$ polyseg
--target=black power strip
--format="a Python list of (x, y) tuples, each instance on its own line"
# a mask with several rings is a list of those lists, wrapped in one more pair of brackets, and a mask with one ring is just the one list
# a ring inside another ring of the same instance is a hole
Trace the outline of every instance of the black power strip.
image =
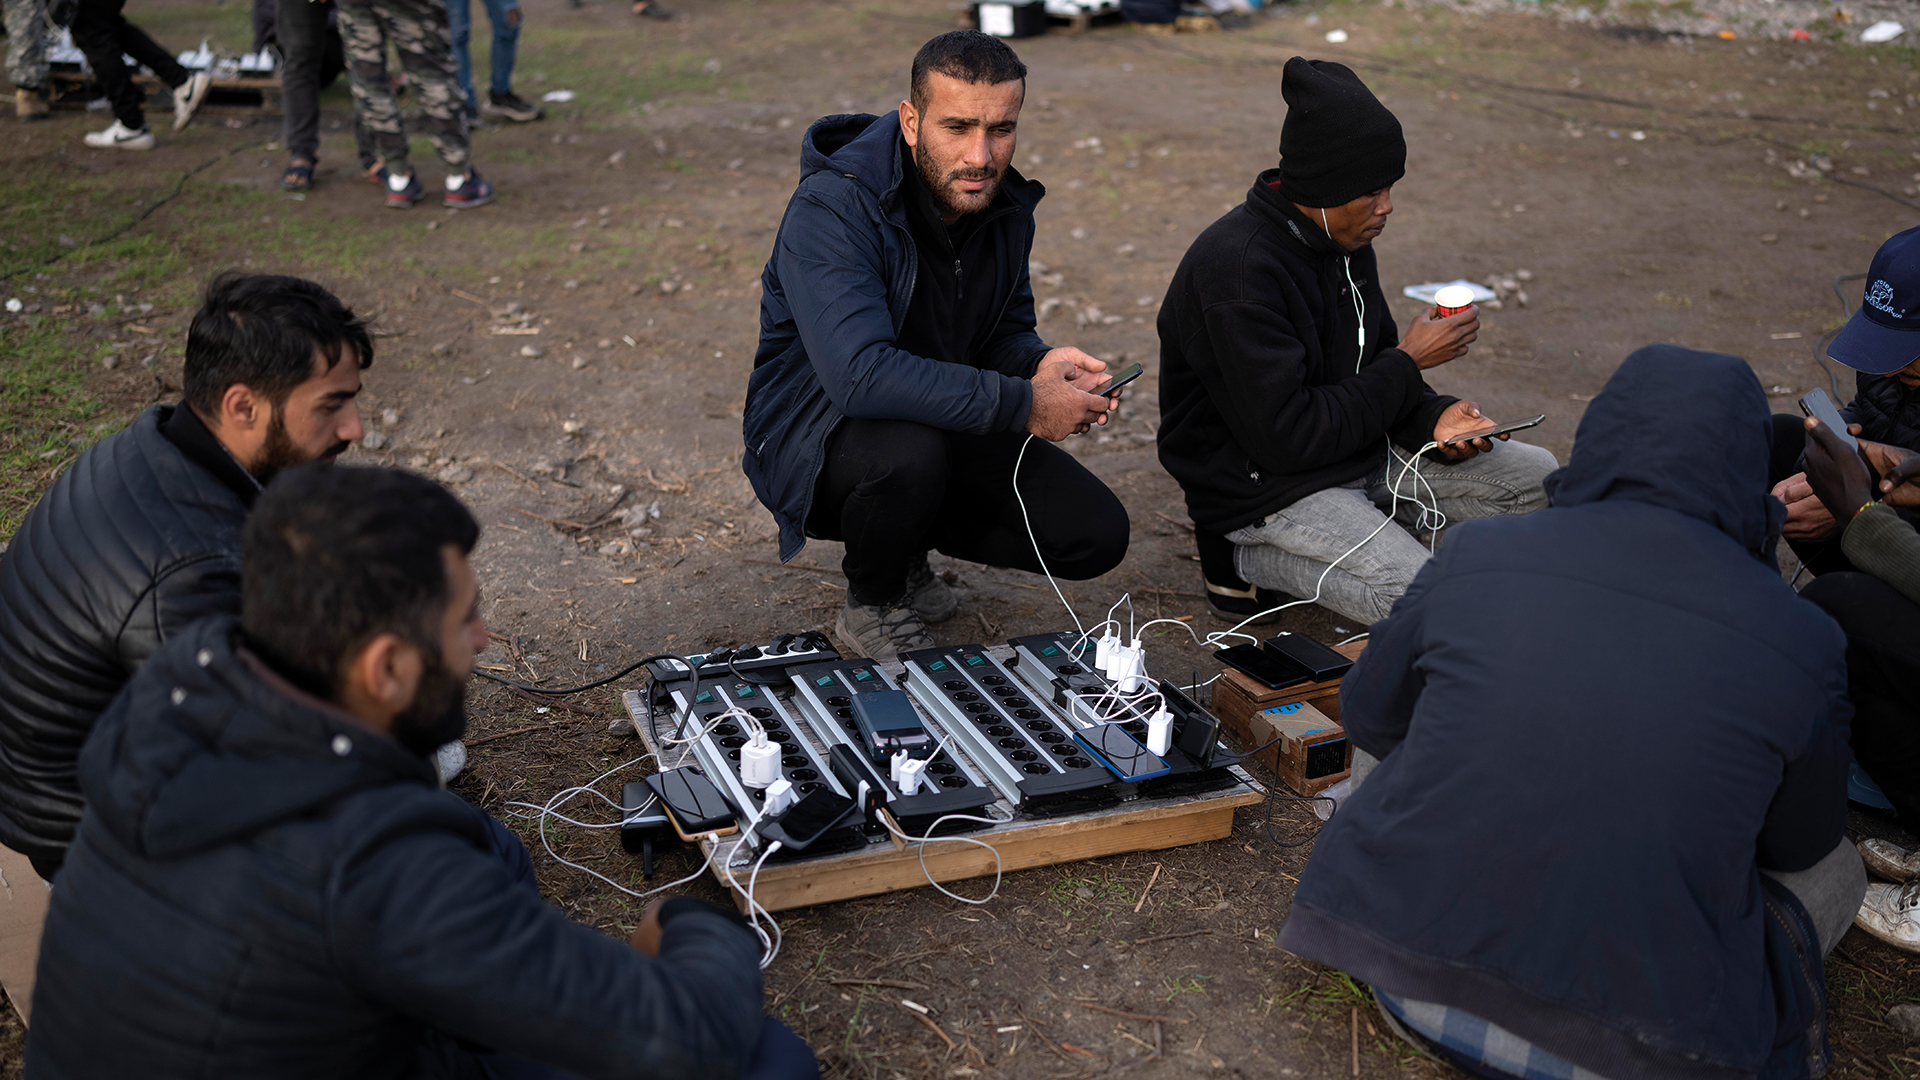
[[(840, 654), (825, 635), (813, 630), (800, 634), (781, 634), (765, 645), (744, 645), (711, 653), (690, 655), (685, 659), (696, 665), (702, 681), (715, 677), (736, 675), (745, 677), (754, 672), (777, 671), (778, 679), (751, 679), (747, 681), (786, 683), (785, 671), (796, 666), (840, 659)], [(656, 700), (662, 700), (668, 685), (686, 680), (687, 668), (675, 659), (658, 659), (646, 664), (657, 689)]]

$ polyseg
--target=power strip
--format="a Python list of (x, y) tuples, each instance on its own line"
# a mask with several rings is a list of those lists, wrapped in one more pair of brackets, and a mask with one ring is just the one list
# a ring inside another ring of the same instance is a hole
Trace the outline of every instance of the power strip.
[[(696, 667), (702, 682), (714, 678), (732, 679), (747, 673), (778, 669), (782, 671), (796, 666), (840, 659), (840, 655), (826, 636), (815, 630), (799, 634), (781, 634), (763, 646), (745, 645), (687, 657)], [(666, 685), (687, 679), (687, 667), (673, 658), (651, 661), (646, 667), (661, 692), (656, 694), (656, 703), (663, 699)]]

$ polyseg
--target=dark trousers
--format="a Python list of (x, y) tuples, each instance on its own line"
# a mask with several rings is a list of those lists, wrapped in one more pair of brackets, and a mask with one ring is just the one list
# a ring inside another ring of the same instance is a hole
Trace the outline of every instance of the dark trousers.
[(139, 27), (127, 21), (121, 13), (127, 0), (80, 0), (71, 27), (72, 41), (83, 53), (121, 125), (136, 132), (145, 126), (144, 95), (122, 58), (124, 54), (155, 73), (168, 86), (176, 89), (187, 81), (190, 73)]
[(287, 0), (277, 8), (273, 31), (281, 56), (281, 88), (284, 142), (290, 158), (316, 161), (319, 142), (319, 100), (328, 45), (331, 4), (314, 0)]
[(1894, 805), (1904, 829), (1920, 837), (1920, 606), (1878, 579), (1859, 571), (1824, 574), (1801, 590), (1801, 596), (1817, 604), (1839, 623), (1848, 639), (1847, 663), (1850, 695), (1855, 708), (1851, 737), (1855, 759)]
[[(1773, 417), (1773, 438), (1769, 464), (1769, 487), (1802, 471), (1806, 435), (1803, 416), (1776, 413)], [(1787, 539), (1788, 545), (1808, 572), (1815, 575), (1838, 572), (1849, 572), (1855, 569), (1843, 552), (1840, 535), (1836, 532), (1832, 537), (1820, 540), (1804, 540)]]
[(1026, 433), (959, 434), (908, 421), (845, 419), (831, 435), (807, 524), (808, 535), (846, 543), (842, 567), (856, 603), (887, 604), (902, 596), (911, 561), (931, 549), (967, 561), (1040, 573), (1034, 540), (1054, 577), (1071, 580), (1092, 579), (1116, 567), (1126, 554), (1130, 525), (1124, 506), (1103, 483), (1063, 449), (1036, 437), (1027, 445), (1017, 481), (1033, 528), (1031, 540), (1011, 483)]

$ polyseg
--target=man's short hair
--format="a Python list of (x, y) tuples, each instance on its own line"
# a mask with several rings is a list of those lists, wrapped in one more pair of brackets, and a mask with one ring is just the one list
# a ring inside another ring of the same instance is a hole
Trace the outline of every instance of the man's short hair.
[(927, 97), (928, 75), (934, 72), (971, 83), (995, 84), (1026, 79), (1027, 68), (1010, 46), (1000, 39), (976, 30), (955, 30), (935, 37), (922, 46), (913, 61), (911, 81), (911, 99), (916, 109), (924, 109)]
[(243, 530), (242, 628), (250, 646), (291, 682), (318, 696), (330, 698), (346, 665), (375, 635), (391, 632), (438, 657), (441, 623), (452, 594), (441, 550), (450, 544), (470, 554), (479, 536), (479, 525), (457, 497), (427, 478), (403, 470), (314, 463), (282, 472), (258, 499)]
[(249, 386), (278, 408), (295, 387), (312, 377), (316, 350), (324, 357), (328, 371), (341, 361), (343, 346), (351, 346), (363, 370), (371, 364), (375, 350), (366, 324), (329, 291), (315, 282), (284, 275), (245, 274), (230, 271), (217, 276), (207, 288), (203, 303), (191, 322), (185, 353), (184, 375), (185, 401), (204, 418), (218, 417), (222, 396), (235, 383)]

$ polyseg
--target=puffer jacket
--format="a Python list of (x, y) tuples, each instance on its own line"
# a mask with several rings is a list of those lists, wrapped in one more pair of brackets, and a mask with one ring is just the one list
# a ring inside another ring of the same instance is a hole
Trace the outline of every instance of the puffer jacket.
[(239, 611), (240, 534), (250, 501), (194, 460), (160, 430), (176, 406), (155, 406), (81, 455), (28, 516), (0, 561), (0, 843), (30, 856), (44, 869), (58, 865), (83, 809), (74, 773), (76, 758), (96, 719), (143, 661), (165, 640), (199, 617)]
[(36, 1080), (107, 1078), (394, 1078), (412, 1076), (426, 1045), (456, 1039), (585, 1078), (729, 1080), (747, 1067), (763, 1025), (758, 941), (729, 914), (695, 902), (664, 918), (658, 958), (569, 919), (514, 876), (484, 812), (440, 787), (432, 764), (338, 709), (297, 692), (238, 649), (234, 619), (215, 617), (191, 626), (156, 652), (102, 717), (79, 762), (87, 810), (52, 898), (40, 950), (25, 1075)]
[(1920, 451), (1920, 388), (1910, 389), (1895, 376), (1856, 373), (1856, 396), (1842, 411), (1848, 420), (1863, 425), (1862, 438)]

